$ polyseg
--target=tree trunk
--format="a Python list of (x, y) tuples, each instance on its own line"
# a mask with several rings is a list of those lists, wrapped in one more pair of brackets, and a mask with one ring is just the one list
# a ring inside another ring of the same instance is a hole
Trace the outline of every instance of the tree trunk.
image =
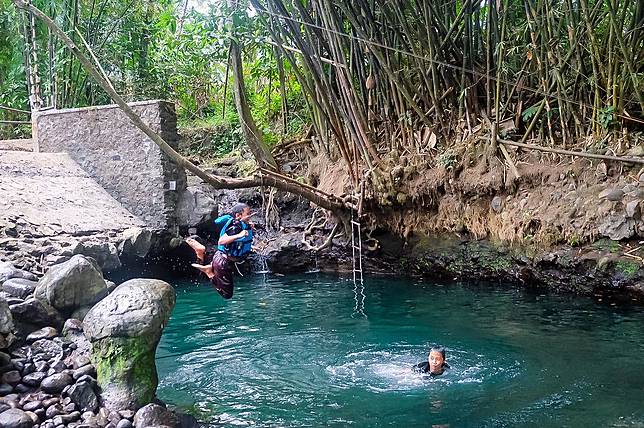
[[(247, 99), (243, 74), (243, 69), (241, 52), (241, 48), (238, 42), (234, 25), (231, 21), (230, 56), (233, 79), (233, 92), (236, 109), (238, 113), (240, 123), (245, 140), (260, 167), (276, 171), (278, 170), (277, 164), (264, 140), (260, 130), (258, 128), (251, 114)], [(236, 7), (236, 0), (230, 0), (230, 6)]]

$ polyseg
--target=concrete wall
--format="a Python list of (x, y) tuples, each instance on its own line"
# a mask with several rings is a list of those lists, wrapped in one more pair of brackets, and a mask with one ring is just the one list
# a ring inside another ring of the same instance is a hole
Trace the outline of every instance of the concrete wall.
[[(186, 188), (185, 172), (168, 159), (160, 150), (156, 144), (131, 123), (125, 115), (116, 105), (84, 108), (44, 111), (34, 117), (37, 139), (34, 150), (42, 152), (66, 152), (113, 197), (132, 213), (136, 215), (152, 228), (169, 229), (175, 226), (175, 210), (179, 192)], [(173, 148), (177, 148), (178, 140), (174, 108), (172, 104), (164, 101), (144, 101), (130, 104), (144, 122), (161, 135)]]

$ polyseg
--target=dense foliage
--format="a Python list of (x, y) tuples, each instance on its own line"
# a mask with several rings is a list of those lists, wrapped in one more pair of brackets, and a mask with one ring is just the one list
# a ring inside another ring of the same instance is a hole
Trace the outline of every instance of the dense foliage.
[[(306, 120), (297, 79), (286, 79), (286, 93), (292, 109), (285, 113), (291, 116), (286, 130), (282, 128), (282, 108), (278, 72), (272, 46), (262, 42), (264, 29), (246, 11), (236, 12), (219, 3), (199, 11), (187, 6), (185, 1), (168, 0), (156, 1), (116, 0), (34, 0), (34, 4), (54, 19), (79, 46), (89, 45), (117, 91), (130, 101), (159, 98), (176, 101), (181, 125), (186, 126), (212, 127), (217, 130), (216, 152), (221, 152), (239, 145), (242, 141), (232, 97), (228, 67), (229, 25), (232, 16), (244, 47), (245, 77), (252, 112), (270, 142), (274, 142), (289, 132), (299, 132)], [(56, 40), (51, 38), (42, 23), (36, 22), (37, 68), (41, 81), (41, 96), (45, 107), (67, 108), (109, 103), (107, 95), (90, 79), (77, 60)], [(24, 58), (25, 32), (23, 25), (29, 21), (16, 11), (9, 0), (0, 0), (0, 105), (28, 109), (28, 92)], [(0, 119), (9, 113), (0, 111)]]
[[(544, 143), (549, 145), (600, 151), (613, 144), (622, 149), (639, 142), (630, 132), (642, 128), (644, 107), (644, 2), (625, 0), (474, 0), (390, 2), (252, 0), (252, 7), (242, 3), (231, 9), (226, 2), (206, 2), (208, 10), (194, 10), (195, 3), (175, 0), (34, 0), (34, 4), (52, 16), (80, 46), (87, 41), (118, 91), (128, 99), (168, 98), (177, 102), (181, 123), (217, 126), (224, 130), (226, 150), (240, 144), (229, 81), (230, 25), (244, 50), (244, 72), (252, 113), (271, 143), (311, 122), (326, 151), (339, 155), (356, 170), (373, 170), (384, 153), (417, 153), (436, 164), (451, 166), (457, 157), (452, 143), (486, 138), (495, 149), (497, 137)], [(45, 104), (66, 107), (100, 104), (109, 101), (66, 50), (37, 23), (38, 66)], [(27, 93), (22, 47), (27, 20), (16, 13), (8, 0), (0, 0), (0, 101), (12, 106), (25, 106)]]

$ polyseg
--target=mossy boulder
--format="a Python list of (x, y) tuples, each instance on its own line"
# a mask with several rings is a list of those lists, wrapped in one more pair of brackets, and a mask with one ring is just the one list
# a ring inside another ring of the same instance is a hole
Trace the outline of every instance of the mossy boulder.
[(154, 399), (158, 382), (155, 361), (155, 353), (162, 331), (168, 320), (175, 303), (175, 293), (173, 288), (165, 281), (150, 279), (134, 279), (121, 284), (107, 297), (94, 306), (88, 313), (83, 321), (85, 334), (92, 344), (92, 361), (97, 371), (98, 383), (102, 390), (101, 396), (104, 406), (111, 410), (136, 409), (149, 403)]

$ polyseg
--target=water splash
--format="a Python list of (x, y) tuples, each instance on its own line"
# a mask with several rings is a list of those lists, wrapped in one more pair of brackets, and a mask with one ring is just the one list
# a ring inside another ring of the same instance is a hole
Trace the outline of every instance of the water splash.
[(258, 269), (253, 272), (256, 274), (267, 274), (271, 273), (271, 271), (268, 266), (267, 262), (268, 258), (265, 254), (258, 253), (257, 261), (255, 265), (255, 267)]

